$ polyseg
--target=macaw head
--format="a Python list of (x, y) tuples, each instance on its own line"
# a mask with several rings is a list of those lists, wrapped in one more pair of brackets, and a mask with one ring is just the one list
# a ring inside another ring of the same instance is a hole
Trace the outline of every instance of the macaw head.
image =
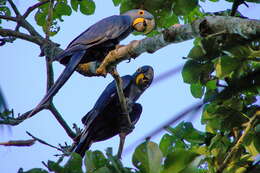
[(150, 32), (154, 29), (155, 25), (155, 23), (154, 16), (150, 13), (147, 11), (139, 9), (136, 9), (128, 11), (121, 15), (123, 15), (130, 16), (132, 20), (132, 26), (135, 30), (139, 32), (144, 32), (142, 33), (146, 34)]
[(153, 80), (154, 75), (154, 71), (152, 67), (150, 66), (143, 66), (137, 69), (137, 70), (133, 75), (135, 84), (142, 90), (144, 90), (148, 88), (151, 84)]

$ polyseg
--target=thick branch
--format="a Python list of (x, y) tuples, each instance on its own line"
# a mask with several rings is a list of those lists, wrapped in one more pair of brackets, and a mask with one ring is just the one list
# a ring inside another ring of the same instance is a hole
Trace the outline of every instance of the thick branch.
[(225, 16), (208, 16), (204, 18), (196, 20), (190, 24), (183, 25), (180, 27), (171, 27), (165, 30), (161, 33), (153, 37), (137, 41), (133, 41), (129, 44), (125, 46), (120, 47), (110, 52), (97, 70), (97, 73), (104, 75), (107, 73), (106, 69), (110, 66), (117, 64), (132, 57), (137, 57), (141, 54), (145, 52), (152, 53), (172, 43), (176, 43), (185, 41), (197, 37), (206, 37), (216, 33), (229, 34), (234, 34), (239, 35), (243, 38), (249, 40), (260, 38), (260, 20), (251, 20), (233, 17)]
[(234, 146), (232, 147), (230, 152), (228, 152), (228, 154), (223, 163), (218, 170), (217, 173), (219, 173), (223, 172), (223, 171), (227, 166), (230, 162), (232, 157), (233, 156), (237, 153), (240, 147), (244, 141), (245, 137), (249, 134), (250, 130), (254, 127), (255, 123), (255, 119), (256, 120), (259, 115), (260, 117), (260, 111), (259, 109), (249, 121), (245, 130), (244, 131), (244, 132)]
[(43, 44), (43, 40), (40, 38), (36, 36), (32, 36), (27, 34), (16, 31), (15, 31), (8, 29), (0, 29), (0, 35), (3, 37), (10, 37), (10, 36), (22, 39), (36, 44), (40, 46)]
[(18, 22), (19, 20), (15, 17), (3, 15), (0, 15), (0, 19), (10, 20), (11, 21)]

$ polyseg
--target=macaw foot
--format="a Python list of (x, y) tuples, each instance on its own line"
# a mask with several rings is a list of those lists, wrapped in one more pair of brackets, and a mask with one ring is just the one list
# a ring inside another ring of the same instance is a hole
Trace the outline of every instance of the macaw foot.
[(130, 59), (133, 58), (134, 59), (140, 55), (138, 54), (136, 54), (133, 50), (135, 46), (139, 44), (140, 40), (134, 40), (130, 42), (130, 46), (131, 45), (129, 49), (128, 48), (128, 53), (130, 56), (131, 57), (128, 59), (130, 63)]
[(129, 134), (134, 130), (135, 126), (136, 125), (131, 124), (129, 127), (124, 125), (120, 127), (120, 132), (124, 133)]

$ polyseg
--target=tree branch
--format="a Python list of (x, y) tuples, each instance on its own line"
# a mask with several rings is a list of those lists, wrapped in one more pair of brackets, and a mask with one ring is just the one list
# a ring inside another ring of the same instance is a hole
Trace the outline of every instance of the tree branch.
[(10, 37), (10, 36), (22, 39), (36, 44), (40, 46), (43, 44), (43, 40), (37, 36), (32, 36), (27, 34), (12, 30), (8, 29), (0, 29), (0, 35), (3, 37)]
[(120, 160), (122, 154), (125, 140), (125, 136), (126, 137), (128, 133), (132, 131), (131, 127), (132, 125), (126, 101), (126, 99), (123, 92), (123, 87), (122, 80), (119, 74), (116, 69), (116, 67), (115, 66), (112, 70), (111, 74), (113, 77), (116, 83), (117, 92), (119, 99), (120, 104), (121, 106), (122, 112), (119, 122), (120, 120), (120, 132), (119, 137), (120, 135), (120, 142), (117, 156)]
[(240, 147), (244, 141), (245, 137), (249, 134), (250, 131), (253, 127), (255, 123), (255, 121), (258, 115), (259, 117), (260, 115), (260, 111), (259, 109), (249, 121), (247, 124), (247, 126), (245, 130), (244, 131), (244, 132), (234, 146), (232, 147), (230, 153), (229, 151), (225, 159), (222, 164), (217, 171), (217, 173), (219, 173), (223, 172), (223, 171), (227, 166), (231, 160), (232, 156), (234, 156), (238, 151)]
[(8, 0), (9, 3), (14, 11), (16, 15), (17, 16), (21, 16), (21, 15), (18, 9), (12, 0)]
[(46, 29), (45, 33), (46, 35), (46, 39), (49, 40), (50, 34), (50, 27), (52, 23), (53, 17), (53, 1), (55, 0), (50, 0), (49, 6), (48, 9), (48, 14), (47, 18)]
[(177, 27), (173, 26), (163, 31), (159, 34), (153, 37), (131, 42), (131, 43), (125, 46), (120, 47), (110, 52), (105, 58), (97, 70), (97, 74), (105, 75), (108, 71), (106, 69), (121, 62), (121, 61), (129, 59), (132, 57), (136, 58), (141, 54), (145, 52), (152, 53), (170, 44), (175, 43), (182, 42), (197, 37), (207, 37), (213, 34), (219, 33), (226, 34), (235, 34), (240, 36), (244, 39), (249, 40), (260, 39), (260, 20), (252, 20), (233, 17), (227, 16), (206, 16), (205, 18), (196, 20), (193, 23), (180, 26)]
[(39, 7), (49, 2), (51, 0), (46, 0), (39, 2), (28, 8), (24, 14), (23, 13), (23, 17), (24, 19), (28, 17), (30, 13)]
[(9, 146), (7, 147), (12, 146), (22, 147), (27, 146), (25, 147), (29, 146), (32, 146), (35, 142), (35, 140), (33, 139), (29, 139), (31, 140), (13, 140), (6, 142), (0, 142), (0, 145), (3, 146)]
[[(18, 125), (28, 118), (28, 116), (31, 112), (33, 110), (29, 110), (31, 111), (28, 111), (25, 113), (21, 115), (17, 115), (19, 116), (17, 118), (11, 117), (1, 117), (0, 120), (0, 124), (11, 125), (16, 126), (14, 125)], [(41, 105), (43, 106), (39, 107), (39, 109), (35, 110), (34, 114), (32, 116), (36, 114), (41, 111), (41, 110), (46, 109), (45, 105)]]
[(64, 152), (63, 150), (46, 142), (45, 141), (34, 136), (30, 133), (27, 131), (26, 132), (29, 136), (33, 138), (33, 141), (37, 141), (43, 144), (55, 149), (59, 151)]
[(15, 17), (3, 15), (0, 15), (0, 19), (10, 20), (11, 21), (18, 22), (19, 20)]
[(77, 136), (76, 135), (71, 129), (68, 125), (66, 121), (63, 118), (54, 105), (53, 106), (52, 102), (48, 108), (54, 116), (56, 119), (66, 132), (69, 137), (73, 139)]

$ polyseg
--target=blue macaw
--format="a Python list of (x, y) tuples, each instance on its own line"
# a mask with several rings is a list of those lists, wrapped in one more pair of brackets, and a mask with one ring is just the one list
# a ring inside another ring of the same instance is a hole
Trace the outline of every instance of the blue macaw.
[[(116, 82), (112, 81), (105, 89), (100, 96), (96, 102), (93, 108), (82, 118), (82, 122), (85, 126), (81, 134), (76, 139), (76, 146), (73, 151), (79, 154), (83, 157), (85, 153), (85, 151), (89, 149), (90, 145), (94, 142), (102, 141), (110, 138), (120, 133), (120, 119), (122, 112), (121, 107), (117, 93)], [(122, 77), (123, 92), (126, 98), (130, 117), (132, 125), (136, 124), (139, 119), (142, 112), (142, 108), (141, 104), (135, 102), (151, 84), (154, 76), (153, 68), (149, 66), (143, 66), (136, 71), (133, 75), (127, 75)]]
[(62, 73), (58, 78), (54, 84), (47, 92), (47, 93), (37, 106), (31, 113), (28, 117), (36, 112), (34, 111), (53, 97), (69, 78), (75, 70), (79, 64), (88, 62), (93, 61), (98, 61), (102, 62), (106, 55), (118, 45), (120, 41), (127, 37), (131, 32), (135, 31), (142, 32), (146, 34), (153, 30), (155, 24), (153, 15), (146, 11), (138, 9), (134, 9), (120, 15), (114, 15), (103, 19), (89, 27), (89, 28), (73, 40), (64, 51), (59, 54), (54, 60), (56, 60), (66, 65), (65, 69)]

